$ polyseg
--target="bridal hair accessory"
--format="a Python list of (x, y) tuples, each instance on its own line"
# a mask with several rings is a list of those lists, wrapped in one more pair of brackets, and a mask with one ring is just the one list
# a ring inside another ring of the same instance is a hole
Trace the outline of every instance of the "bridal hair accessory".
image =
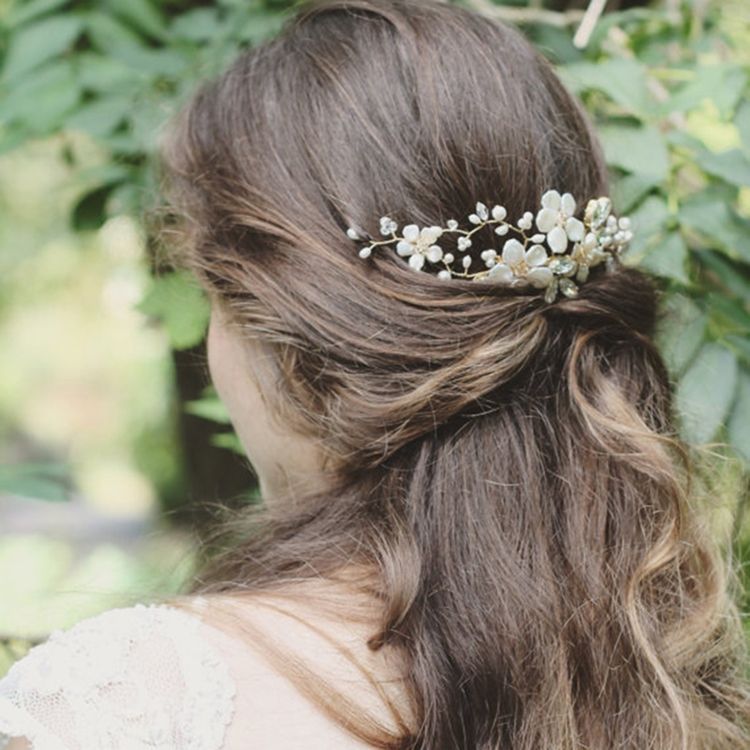
[[(438, 279), (449, 280), (453, 278), (491, 281), (510, 287), (529, 286), (544, 290), (545, 301), (553, 303), (559, 291), (568, 298), (578, 295), (578, 285), (586, 281), (590, 269), (603, 262), (610, 272), (616, 264), (615, 259), (632, 239), (631, 223), (628, 217), (617, 218), (612, 212), (612, 203), (609, 197), (593, 198), (587, 204), (582, 221), (575, 217), (576, 203), (572, 194), (549, 190), (541, 197), (541, 209), (535, 214), (527, 210), (514, 224), (506, 220), (507, 210), (501, 205), (495, 205), (490, 209), (479, 201), (467, 220), (475, 227), (469, 230), (460, 228), (456, 220), (450, 219), (445, 227), (408, 224), (397, 234), (398, 224), (386, 215), (380, 218), (380, 233), (390, 239), (377, 240), (359, 227), (349, 227), (346, 233), (350, 239), (368, 243), (359, 250), (359, 258), (367, 259), (376, 247), (396, 243), (395, 250), (400, 257), (408, 257), (409, 266), (416, 271), (437, 271)], [(492, 248), (484, 249), (478, 254), (487, 270), (469, 272), (476, 258), (469, 252), (476, 232), (488, 225), (495, 225), (494, 233), (501, 237), (516, 234), (505, 240), (500, 252)], [(449, 233), (458, 234), (455, 253), (445, 251), (437, 242)]]

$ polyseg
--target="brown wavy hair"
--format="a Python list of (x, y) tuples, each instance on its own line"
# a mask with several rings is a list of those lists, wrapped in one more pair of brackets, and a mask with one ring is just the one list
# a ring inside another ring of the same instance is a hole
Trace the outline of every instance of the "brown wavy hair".
[(394, 730), (383, 727), (303, 667), (289, 671), (304, 691), (353, 734), (376, 747), (440, 750), (715, 749), (748, 747), (750, 710), (745, 647), (731, 590), (731, 569), (699, 520), (701, 489), (695, 458), (675, 433), (670, 379), (652, 338), (659, 315), (659, 289), (635, 267), (595, 268), (577, 296), (546, 303), (539, 292), (415, 273), (394, 252), (376, 252), (364, 262), (344, 231), (355, 224), (377, 235), (379, 216), (426, 225), (467, 216), (477, 200), (506, 205), (512, 218), (533, 207), (547, 188), (570, 191), (580, 204), (610, 190), (600, 147), (580, 104), (565, 90), (549, 63), (512, 28), (455, 5), (419, 0), (329, 0), (301, 5), (277, 37), (241, 54), (223, 75), (202, 85), (172, 123), (163, 147), (167, 195), (178, 221), (179, 255), (240, 329), (271, 347), (281, 388), (269, 396), (279, 419), (319, 441), (327, 453), (327, 486), (294, 501), (234, 512), (221, 526), (227, 542), (203, 564), (188, 594), (279, 591), (302, 580), (333, 580), (352, 565), (370, 572), (359, 584), (378, 600), (378, 621), (368, 645), (398, 649), (405, 659), (411, 715)]

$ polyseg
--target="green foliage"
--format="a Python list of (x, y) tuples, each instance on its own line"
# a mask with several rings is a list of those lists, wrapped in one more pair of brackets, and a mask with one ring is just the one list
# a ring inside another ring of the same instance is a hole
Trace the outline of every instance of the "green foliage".
[(15, 495), (56, 502), (69, 500), (67, 468), (63, 465), (55, 463), (27, 463), (14, 465), (0, 465), (0, 493)]
[[(597, 125), (611, 172), (618, 211), (631, 213), (637, 237), (624, 260), (658, 276), (666, 292), (659, 341), (674, 377), (684, 436), (695, 441), (727, 440), (745, 460), (750, 460), (748, 421), (750, 367), (750, 104), (747, 99), (750, 70), (750, 30), (732, 19), (733, 1), (699, 6), (684, 1), (677, 13), (668, 13), (663, 4), (608, 14), (601, 18), (585, 51), (572, 45), (572, 30), (532, 22), (524, 30), (555, 63), (566, 84), (581, 97)], [(156, 197), (150, 163), (164, 122), (200, 78), (219, 72), (240, 49), (274, 35), (294, 7), (292, 2), (225, 0), (214, 2), (138, 0), (18, 0), (0, 20), (0, 39), (5, 39), (0, 78), (0, 152), (25, 140), (73, 130), (85, 132), (110, 154), (112, 169), (90, 179), (71, 216), (72, 227), (83, 232), (99, 227), (109, 215), (123, 211), (139, 215)], [(197, 344), (205, 333), (208, 306), (180, 273), (157, 276), (139, 309), (163, 321), (176, 348)]]
[[(220, 399), (213, 385), (209, 385), (204, 390), (200, 399), (185, 403), (185, 412), (224, 425), (231, 425), (230, 417), (225, 405)], [(246, 455), (245, 450), (235, 432), (231, 430), (211, 436), (211, 441), (214, 446), (228, 449), (242, 456)]]
[(197, 345), (203, 338), (210, 314), (210, 306), (205, 296), (193, 278), (183, 271), (175, 271), (154, 277), (151, 288), (138, 305), (140, 311), (161, 321), (165, 326), (173, 348), (184, 349)]

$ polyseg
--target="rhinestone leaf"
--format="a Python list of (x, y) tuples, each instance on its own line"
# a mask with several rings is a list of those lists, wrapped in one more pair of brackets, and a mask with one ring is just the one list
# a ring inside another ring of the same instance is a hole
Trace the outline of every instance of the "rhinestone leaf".
[(561, 257), (554, 257), (550, 259), (548, 266), (553, 273), (563, 276), (575, 270), (577, 263), (567, 256)]
[(566, 277), (559, 278), (559, 287), (561, 292), (567, 297), (572, 298), (578, 296), (578, 288), (574, 282), (570, 279)]
[(585, 212), (585, 223), (589, 225), (592, 229), (599, 229), (605, 224), (612, 210), (612, 201), (607, 197), (601, 197), (596, 199), (592, 199), (587, 205)]

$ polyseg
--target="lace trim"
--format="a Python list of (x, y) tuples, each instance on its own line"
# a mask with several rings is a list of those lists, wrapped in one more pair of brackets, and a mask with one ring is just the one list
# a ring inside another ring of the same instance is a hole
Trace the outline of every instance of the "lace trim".
[(21, 709), (5, 697), (0, 696), (0, 750), (4, 749), (14, 737), (26, 737), (30, 742), (33, 750), (67, 750), (63, 744), (46, 730), (32, 715)]
[[(75, 746), (84, 750), (121, 748), (131, 750), (133, 741), (140, 746), (165, 750), (220, 750), (233, 715), (236, 687), (228, 667), (208, 637), (207, 626), (200, 617), (164, 604), (137, 604), (131, 607), (113, 609), (83, 620), (65, 631), (57, 630), (12, 666), (1, 682), (16, 702), (0, 694), (0, 750), (14, 737), (23, 736), (29, 739), (34, 750), (71, 750), (41, 724), (27, 704), (27, 697), (63, 699), (75, 728)], [(163, 677), (152, 665), (131, 663), (127, 660), (133, 648), (153, 635), (166, 638), (172, 646), (178, 671), (185, 688), (170, 707), (168, 695), (158, 689), (149, 691), (144, 683), (152, 675), (157, 683)], [(128, 700), (108, 699), (104, 692), (109, 688), (125, 689)]]

